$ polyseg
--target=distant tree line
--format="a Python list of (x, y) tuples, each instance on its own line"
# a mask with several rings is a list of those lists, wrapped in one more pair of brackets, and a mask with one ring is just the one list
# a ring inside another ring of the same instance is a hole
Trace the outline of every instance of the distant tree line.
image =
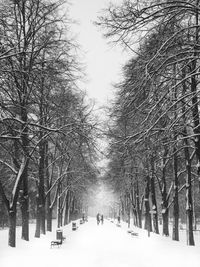
[(116, 85), (116, 100), (110, 111), (111, 122), (107, 133), (110, 143), (108, 156), (110, 160), (106, 177), (108, 182), (113, 184), (115, 190), (118, 194), (121, 205), (120, 211), (123, 217), (129, 218), (132, 212), (135, 226), (142, 227), (142, 219), (144, 218), (144, 228), (159, 234), (159, 221), (162, 221), (162, 234), (169, 236), (169, 219), (172, 219), (173, 228), (172, 235), (173, 240), (179, 240), (180, 218), (186, 225), (187, 245), (195, 245), (193, 232), (196, 228), (196, 223), (199, 218), (200, 158), (200, 114), (199, 110), (200, 92), (200, 74), (199, 70), (200, 62), (200, 0), (173, 0), (155, 0), (147, 1), (125, 0), (120, 6), (110, 5), (97, 23), (104, 29), (105, 36), (113, 41), (122, 45), (133, 52), (133, 56), (125, 65), (123, 69), (123, 80)]
[(47, 231), (51, 231), (53, 211), (57, 213), (58, 227), (68, 223), (79, 216), (82, 211), (87, 209), (88, 193), (89, 186), (96, 182), (96, 170), (93, 164), (95, 152), (95, 127), (96, 123), (91, 116), (91, 108), (85, 104), (84, 95), (77, 87), (77, 82), (82, 76), (82, 71), (76, 55), (77, 47), (69, 31), (70, 21), (62, 12), (66, 7), (65, 1), (59, 0), (9, 0), (0, 2), (0, 148), (0, 224), (9, 226), (9, 246), (16, 247), (16, 224), (20, 224), (22, 228), (22, 239), (29, 241), (29, 219), (36, 219), (35, 237), (39, 237)]

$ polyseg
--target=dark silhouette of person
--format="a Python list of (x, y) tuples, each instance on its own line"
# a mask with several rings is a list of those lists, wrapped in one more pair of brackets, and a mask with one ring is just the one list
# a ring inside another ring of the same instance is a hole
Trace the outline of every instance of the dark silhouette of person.
[(82, 217), (83, 222), (85, 222), (85, 212), (84, 214), (83, 212)]
[(102, 225), (104, 221), (104, 217), (102, 213), (101, 218), (101, 223)]
[(118, 216), (117, 218), (119, 225), (120, 223), (120, 216)]
[(100, 214), (98, 212), (96, 216), (97, 221), (97, 225), (99, 225), (100, 221)]

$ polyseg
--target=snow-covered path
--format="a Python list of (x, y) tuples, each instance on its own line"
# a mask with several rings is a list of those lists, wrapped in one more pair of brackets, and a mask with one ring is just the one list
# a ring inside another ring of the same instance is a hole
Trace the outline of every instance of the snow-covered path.
[[(199, 247), (189, 247), (179, 242), (173, 242), (171, 239), (151, 234), (151, 238), (147, 238), (147, 234), (144, 230), (139, 232), (139, 237), (134, 237), (127, 233), (127, 229), (118, 227), (109, 221), (105, 221), (103, 225), (97, 226), (95, 219), (90, 219), (89, 222), (79, 226), (78, 231), (71, 231), (71, 225), (64, 228), (64, 233), (67, 237), (65, 243), (59, 248), (50, 248), (50, 242), (52, 239), (52, 233), (49, 233), (45, 236), (39, 239), (32, 238), (30, 242), (20, 241), (19, 238), (17, 248), (3, 248), (1, 242), (0, 249), (0, 267), (9, 267), (13, 266), (18, 267), (63, 267), (67, 266), (72, 267), (130, 267), (169, 267), (200, 267), (200, 252)], [(0, 238), (2, 237), (2, 233), (0, 233)], [(55, 236), (55, 231), (53, 235)]]

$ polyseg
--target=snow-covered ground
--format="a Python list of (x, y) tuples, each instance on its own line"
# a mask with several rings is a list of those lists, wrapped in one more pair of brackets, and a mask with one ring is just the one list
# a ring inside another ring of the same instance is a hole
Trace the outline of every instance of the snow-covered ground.
[(196, 247), (188, 247), (182, 242), (176, 242), (168, 238), (153, 234), (149, 239), (145, 230), (133, 229), (139, 233), (139, 237), (134, 237), (127, 233), (127, 226), (118, 227), (106, 219), (103, 225), (97, 226), (95, 218), (89, 218), (89, 222), (79, 226), (78, 231), (71, 231), (71, 224), (63, 228), (64, 235), (66, 236), (66, 240), (60, 248), (50, 248), (50, 241), (55, 240), (56, 232), (56, 228), (52, 233), (48, 233), (39, 239), (34, 238), (35, 225), (30, 225), (30, 243), (20, 239), (21, 228), (17, 228), (17, 247), (13, 248), (7, 247), (7, 230), (0, 230), (0, 267), (7, 267), (60, 267), (64, 266), (73, 267), (162, 267), (200, 267), (200, 248), (198, 243)]

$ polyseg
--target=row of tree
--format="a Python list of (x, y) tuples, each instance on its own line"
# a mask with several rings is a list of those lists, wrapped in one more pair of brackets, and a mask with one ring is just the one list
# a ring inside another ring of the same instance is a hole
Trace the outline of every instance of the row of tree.
[(193, 233), (198, 212), (199, 203), (200, 161), (200, 114), (199, 110), (200, 90), (199, 83), (200, 49), (200, 0), (156, 0), (146, 1), (126, 0), (119, 6), (110, 5), (97, 24), (104, 28), (106, 37), (122, 44), (135, 54), (125, 65), (123, 71), (123, 80), (116, 85), (117, 95), (116, 100), (110, 112), (110, 116), (114, 122), (109, 126), (108, 135), (110, 139), (109, 157), (110, 161), (107, 174), (105, 176), (113, 185), (119, 197), (122, 215), (130, 216), (130, 209), (134, 216), (134, 222), (137, 226), (142, 227), (142, 218), (145, 218), (145, 228), (159, 234), (159, 218), (162, 222), (164, 235), (169, 236), (169, 218), (173, 219), (173, 240), (179, 240), (179, 225), (180, 217), (186, 223), (187, 241), (188, 245), (195, 245)]
[(90, 108), (85, 104), (84, 95), (77, 87), (77, 81), (83, 76), (76, 55), (77, 47), (69, 31), (70, 21), (63, 12), (67, 7), (65, 1), (59, 0), (10, 0), (0, 2), (0, 144), (1, 148), (0, 157), (1, 174), (0, 179), (0, 199), (2, 220), (6, 221), (7, 216), (9, 223), (9, 245), (13, 247), (16, 245), (16, 224), (19, 219), (22, 226), (22, 239), (29, 240), (29, 217), (36, 219), (36, 226), (35, 237), (39, 237), (47, 231), (52, 231), (52, 213), (56, 203), (57, 207), (58, 227), (76, 217), (82, 210), (87, 208), (87, 191), (91, 184), (95, 184), (96, 172), (93, 164), (95, 143), (94, 139), (95, 133), (95, 123), (92, 117)]

